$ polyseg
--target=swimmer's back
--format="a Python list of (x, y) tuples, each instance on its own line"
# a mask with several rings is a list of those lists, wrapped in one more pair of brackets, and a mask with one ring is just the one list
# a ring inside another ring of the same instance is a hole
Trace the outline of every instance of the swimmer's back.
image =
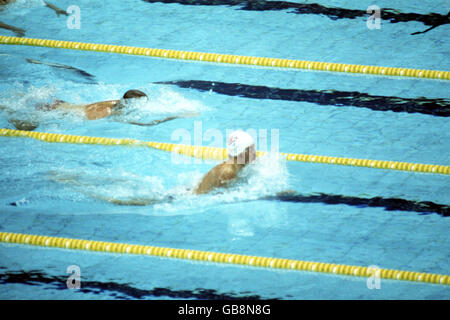
[(112, 109), (114, 106), (118, 101), (116, 100), (112, 100), (108, 101), (104, 101), (90, 104), (85, 106), (85, 115), (87, 119), (91, 120), (95, 120), (107, 117), (112, 114)]
[(71, 104), (61, 100), (57, 100), (49, 109), (57, 109), (61, 111), (67, 111), (73, 113), (77, 113), (80, 115), (84, 116), (89, 120), (95, 120), (103, 118), (108, 116), (111, 114), (113, 106), (117, 103), (117, 100), (105, 101), (98, 102), (86, 105), (79, 105)]

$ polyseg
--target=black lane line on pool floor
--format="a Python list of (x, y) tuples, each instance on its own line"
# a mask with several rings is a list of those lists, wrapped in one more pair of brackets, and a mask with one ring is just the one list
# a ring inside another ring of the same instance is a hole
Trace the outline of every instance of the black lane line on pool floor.
[(405, 211), (422, 213), (424, 215), (436, 213), (445, 217), (450, 216), (450, 206), (448, 205), (437, 204), (429, 201), (414, 201), (397, 198), (384, 198), (380, 197), (364, 198), (350, 196), (336, 195), (332, 195), (320, 193), (317, 193), (313, 195), (300, 195), (302, 194), (285, 195), (267, 196), (260, 199), (261, 200), (276, 200), (284, 202), (309, 203), (321, 203), (331, 205), (343, 204), (360, 208), (373, 207), (383, 208), (387, 211)]
[(320, 105), (329, 105), (339, 107), (358, 107), (365, 108), (376, 111), (390, 111), (395, 112), (418, 113), (442, 117), (450, 117), (450, 99), (430, 99), (422, 97), (416, 98), (405, 98), (390, 96), (377, 96), (355, 91), (314, 90), (283, 89), (274, 87), (260, 86), (236, 83), (229, 83), (213, 81), (193, 80), (181, 81), (176, 81), (154, 82), (157, 84), (162, 84), (175, 85), (182, 88), (193, 89), (204, 92), (213, 92), (224, 95), (255, 99), (265, 99), (314, 103)]
[[(255, 200), (263, 200), (287, 202), (306, 203), (321, 203), (329, 205), (337, 205), (342, 204), (359, 208), (372, 207), (384, 208), (387, 211), (398, 211), (417, 212), (423, 215), (431, 214), (435, 213), (445, 217), (450, 216), (450, 205), (439, 204), (429, 201), (414, 201), (397, 198), (387, 198), (379, 197), (365, 198), (350, 196), (326, 194), (322, 193), (315, 193), (310, 195), (296, 194), (292, 194), (268, 196), (263, 197)], [(27, 205), (28, 201), (19, 200), (14, 202), (9, 203), (9, 205), (18, 207), (20, 206)], [(176, 199), (172, 198), (167, 200), (167, 204)]]
[[(80, 289), (75, 290), (84, 293), (99, 294), (108, 295), (115, 298), (122, 299), (138, 299), (168, 297), (175, 299), (223, 300), (259, 300), (263, 298), (258, 295), (245, 295), (251, 292), (243, 292), (242, 294), (230, 293), (219, 293), (218, 290), (198, 288), (194, 290), (174, 290), (167, 288), (154, 288), (150, 290), (136, 288), (128, 284), (123, 284), (115, 282), (111, 282), (89, 281), (81, 279)], [(34, 286), (37, 285), (47, 285), (56, 290), (69, 290), (66, 283), (69, 276), (51, 276), (40, 270), (22, 271), (7, 271), (0, 274), (0, 284), (10, 284), (14, 283)], [(7, 269), (1, 266), (0, 269)]]
[[(326, 16), (332, 20), (347, 19), (354, 19), (362, 17), (367, 18), (370, 16), (366, 9), (361, 10), (355, 9), (349, 9), (334, 7), (329, 7), (314, 3), (298, 3), (283, 1), (242, 0), (142, 0), (149, 3), (162, 3), (169, 4), (176, 3), (182, 5), (209, 6), (240, 6), (238, 10), (255, 11), (276, 11), (293, 9), (287, 13), (302, 14), (309, 14), (322, 15)], [(398, 10), (391, 8), (381, 8), (380, 13), (380, 18), (391, 23), (408, 22), (413, 21), (422, 23), (426, 26), (431, 26), (427, 30), (411, 33), (414, 35), (427, 32), (437, 27), (450, 23), (450, 11), (446, 15), (435, 13), (420, 14), (418, 13), (403, 13)]]

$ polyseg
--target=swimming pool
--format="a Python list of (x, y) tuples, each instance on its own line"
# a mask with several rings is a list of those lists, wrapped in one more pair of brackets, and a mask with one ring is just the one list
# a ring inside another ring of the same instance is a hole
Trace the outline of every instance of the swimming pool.
[[(186, 163), (174, 163), (171, 154), (149, 148), (49, 143), (29, 139), (0, 137), (2, 171), (0, 231), (270, 257), (446, 274), (449, 268), (449, 219), (450, 189), (447, 175), (298, 162), (261, 158), (245, 182), (221, 194), (192, 197), (186, 192), (217, 162), (186, 159)], [(280, 152), (450, 165), (449, 89), (445, 80), (377, 76), (205, 63), (52, 48), (1, 45), (0, 105), (15, 106), (16, 116), (29, 117), (31, 105), (57, 98), (78, 104), (119, 98), (128, 88), (144, 90), (151, 99), (125, 116), (132, 120), (157, 119), (174, 114), (198, 112), (199, 116), (171, 121), (152, 127), (135, 126), (108, 119), (85, 121), (76, 117), (61, 118), (61, 114), (38, 112), (40, 123), (37, 132), (181, 143), (176, 132), (190, 132), (191, 144), (198, 144), (195, 132), (205, 134), (215, 128), (225, 136), (228, 129), (254, 129), (272, 144), (272, 130), (278, 130)], [(445, 39), (450, 27), (445, 24), (423, 34), (410, 35), (429, 27), (418, 21), (392, 23), (382, 19), (381, 30), (368, 30), (364, 17), (331, 19), (323, 14), (296, 14), (293, 9), (254, 11), (226, 5), (188, 5), (150, 1), (104, 2), (80, 1), (81, 29), (68, 29), (65, 16), (58, 17), (40, 1), (23, 0), (0, 12), (0, 21), (26, 29), (26, 37), (230, 54), (450, 71), (449, 46)], [(449, 286), (381, 279), (381, 289), (369, 290), (365, 278), (154, 257), (50, 248), (0, 243), (1, 299), (426, 299), (449, 299)], [(425, 1), (419, 5), (401, 1), (377, 1), (377, 5), (406, 12), (447, 14), (447, 1)], [(116, 206), (92, 196), (122, 199), (137, 197), (163, 198), (174, 194), (174, 201), (147, 206)], [(68, 267), (75, 264), (81, 271), (81, 290), (67, 290)], [(372, 2), (334, 1), (321, 4), (364, 11)], [(84, 71), (29, 63), (26, 58), (71, 66)], [(291, 198), (272, 197), (283, 190), (295, 190), (299, 196)], [(4, 113), (0, 119), (0, 127), (14, 129)], [(78, 184), (60, 183), (76, 176)], [(56, 4), (63, 9), (71, 5), (68, 0)], [(2, 30), (2, 35), (14, 36), (13, 32)], [(441, 114), (426, 112), (432, 106)], [(203, 145), (211, 143), (204, 136)]]

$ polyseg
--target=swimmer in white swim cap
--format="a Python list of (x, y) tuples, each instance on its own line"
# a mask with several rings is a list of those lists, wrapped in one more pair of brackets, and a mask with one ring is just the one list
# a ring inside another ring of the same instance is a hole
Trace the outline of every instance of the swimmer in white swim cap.
[(228, 159), (224, 162), (216, 166), (207, 173), (194, 191), (197, 194), (205, 194), (216, 188), (225, 187), (236, 178), (238, 174), (246, 165), (256, 160), (256, 152), (253, 138), (246, 132), (239, 130), (231, 133), (227, 140), (227, 149)]

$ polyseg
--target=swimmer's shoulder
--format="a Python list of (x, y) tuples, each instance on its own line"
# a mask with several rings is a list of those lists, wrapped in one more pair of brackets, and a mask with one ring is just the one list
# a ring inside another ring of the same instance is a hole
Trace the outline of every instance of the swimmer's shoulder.
[(85, 105), (86, 110), (91, 109), (105, 108), (109, 107), (113, 107), (118, 101), (119, 100), (109, 100), (107, 101), (102, 101), (89, 104)]
[(108, 101), (103, 101), (90, 104), (84, 106), (85, 112), (86, 117), (90, 120), (94, 120), (103, 118), (108, 116), (111, 114), (113, 106), (117, 103), (117, 100), (112, 100)]
[(222, 181), (226, 180), (230, 180), (235, 178), (237, 174), (237, 173), (233, 165), (225, 162), (221, 164), (220, 164), (218, 168), (218, 173), (219, 177)]

